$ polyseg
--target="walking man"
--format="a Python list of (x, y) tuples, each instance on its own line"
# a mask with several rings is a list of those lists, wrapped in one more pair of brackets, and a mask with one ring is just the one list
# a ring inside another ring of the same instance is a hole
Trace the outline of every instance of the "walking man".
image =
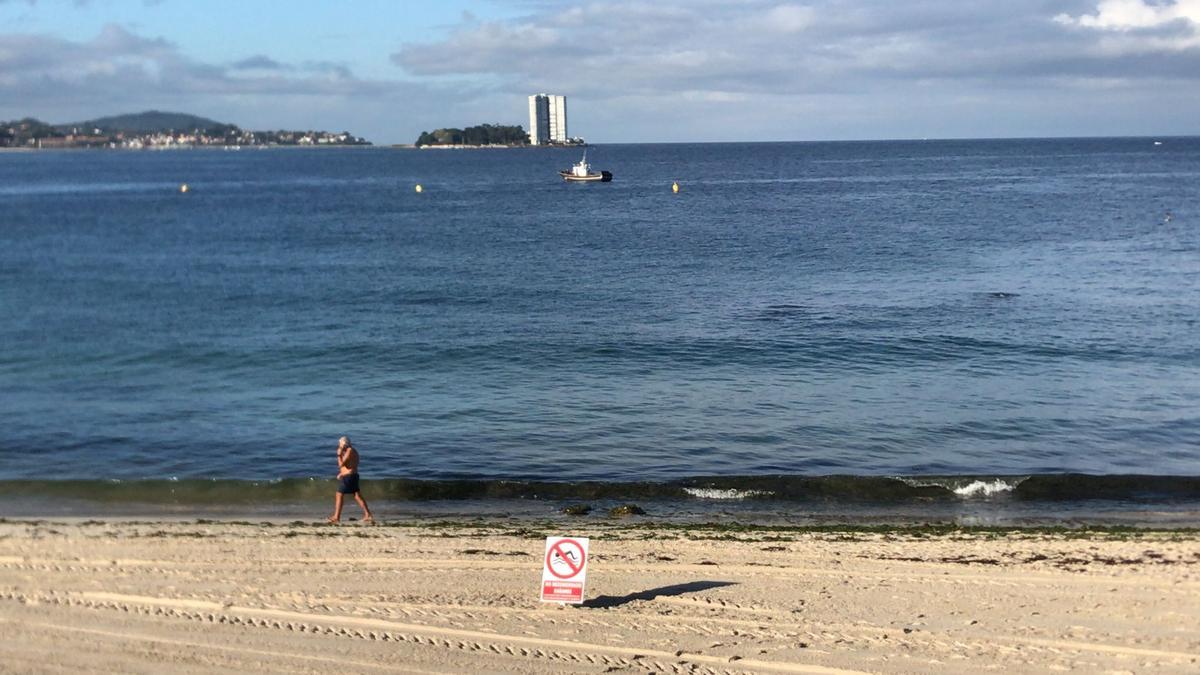
[(362, 497), (359, 487), (359, 452), (352, 446), (348, 437), (344, 436), (339, 439), (337, 451), (338, 467), (338, 484), (335, 496), (335, 506), (333, 515), (327, 519), (332, 523), (339, 523), (345, 495), (352, 494), (364, 513), (363, 522), (372, 523), (374, 520), (366, 502)]

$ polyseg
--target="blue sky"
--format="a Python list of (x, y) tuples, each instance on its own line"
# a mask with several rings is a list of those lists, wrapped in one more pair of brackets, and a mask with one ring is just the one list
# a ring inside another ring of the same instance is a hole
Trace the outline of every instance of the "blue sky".
[(595, 4), (552, 0), (447, 0), (442, 2), (298, 0), (282, 4), (263, 0), (0, 0), (0, 120), (32, 115), (55, 123), (151, 108), (196, 113), (249, 128), (316, 128), (353, 131), (379, 143), (411, 142), (421, 130), (490, 122), (527, 125), (526, 95), (542, 91), (568, 95), (570, 133), (597, 142), (792, 140), (1033, 136), (1196, 134), (1200, 111), (1200, 0), (1011, 0), (987, 3), (958, 0), (740, 0), (612, 0)]

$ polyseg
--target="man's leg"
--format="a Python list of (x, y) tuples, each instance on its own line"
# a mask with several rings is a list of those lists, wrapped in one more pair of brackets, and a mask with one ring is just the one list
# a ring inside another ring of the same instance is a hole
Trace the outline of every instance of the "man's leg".
[(335, 492), (335, 506), (333, 515), (328, 520), (335, 523), (341, 520), (340, 519), (343, 506), (344, 495), (340, 492)]
[(358, 504), (364, 512), (364, 521), (374, 521), (373, 517), (365, 501), (362, 497), (361, 492), (357, 492), (353, 494)]

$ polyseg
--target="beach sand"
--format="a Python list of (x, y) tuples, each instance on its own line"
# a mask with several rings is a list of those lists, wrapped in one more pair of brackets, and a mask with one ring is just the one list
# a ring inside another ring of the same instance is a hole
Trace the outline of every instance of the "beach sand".
[[(0, 672), (377, 672), (620, 673), (853, 672), (940, 673), (1073, 671), (1091, 673), (1200, 672), (1200, 533), (993, 531), (723, 529), (584, 520), (566, 526), (497, 521), (453, 524), (415, 520), (379, 526), (273, 522), (0, 521)], [(547, 606), (537, 600), (545, 535), (591, 536), (586, 607)]]

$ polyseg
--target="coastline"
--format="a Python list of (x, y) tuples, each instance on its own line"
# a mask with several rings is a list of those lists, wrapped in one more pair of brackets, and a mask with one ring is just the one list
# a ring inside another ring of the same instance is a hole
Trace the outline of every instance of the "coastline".
[(110, 152), (149, 153), (199, 150), (204, 151), (228, 151), (232, 152), (264, 150), (349, 149), (389, 148), (391, 146), (379, 146), (371, 144), (324, 144), (302, 145), (280, 145), (246, 145), (242, 146), (208, 145), (161, 146), (137, 148), (121, 147), (52, 147), (48, 148), (28, 147), (0, 147), (0, 152), (28, 152), (32, 153), (53, 152), (81, 152), (104, 151)]
[[(11, 669), (191, 672), (270, 670), (321, 671), (349, 666), (360, 672), (648, 672), (935, 673), (1083, 671), (1185, 672), (1196, 668), (1200, 652), (1200, 617), (1192, 610), (1200, 596), (1200, 536), (1195, 532), (918, 531), (906, 530), (663, 527), (651, 522), (561, 525), (485, 517), (465, 524), (414, 519), (371, 527), (353, 522), (332, 526), (301, 522), (193, 522), (89, 520), (0, 521), (0, 620), (8, 636), (0, 650)], [(585, 606), (565, 608), (537, 601), (544, 537), (563, 534), (592, 538)]]
[[(525, 479), (422, 479), (364, 476), (363, 495), (382, 516), (412, 518), (471, 518), (500, 514), (529, 521), (565, 516), (568, 509), (587, 512), (574, 518), (585, 523), (607, 523), (613, 510), (632, 505), (656, 522), (687, 525), (734, 521), (748, 525), (793, 526), (923, 526), (940, 523), (959, 526), (1200, 528), (1200, 476), (1036, 474), (1032, 475), (917, 476), (801, 475), (692, 477), (660, 482), (587, 481), (559, 482)], [(336, 485), (327, 477), (259, 479), (199, 478), (159, 479), (0, 479), (0, 514), (12, 517), (233, 518), (251, 520), (308, 518), (326, 508)]]
[(588, 144), (557, 144), (553, 145), (543, 144), (539, 145), (521, 144), (455, 145), (448, 144), (440, 145), (424, 145), (420, 146), (408, 144), (397, 144), (386, 146), (393, 149), (438, 150), (463, 150), (486, 149), (568, 149), (584, 147)]

